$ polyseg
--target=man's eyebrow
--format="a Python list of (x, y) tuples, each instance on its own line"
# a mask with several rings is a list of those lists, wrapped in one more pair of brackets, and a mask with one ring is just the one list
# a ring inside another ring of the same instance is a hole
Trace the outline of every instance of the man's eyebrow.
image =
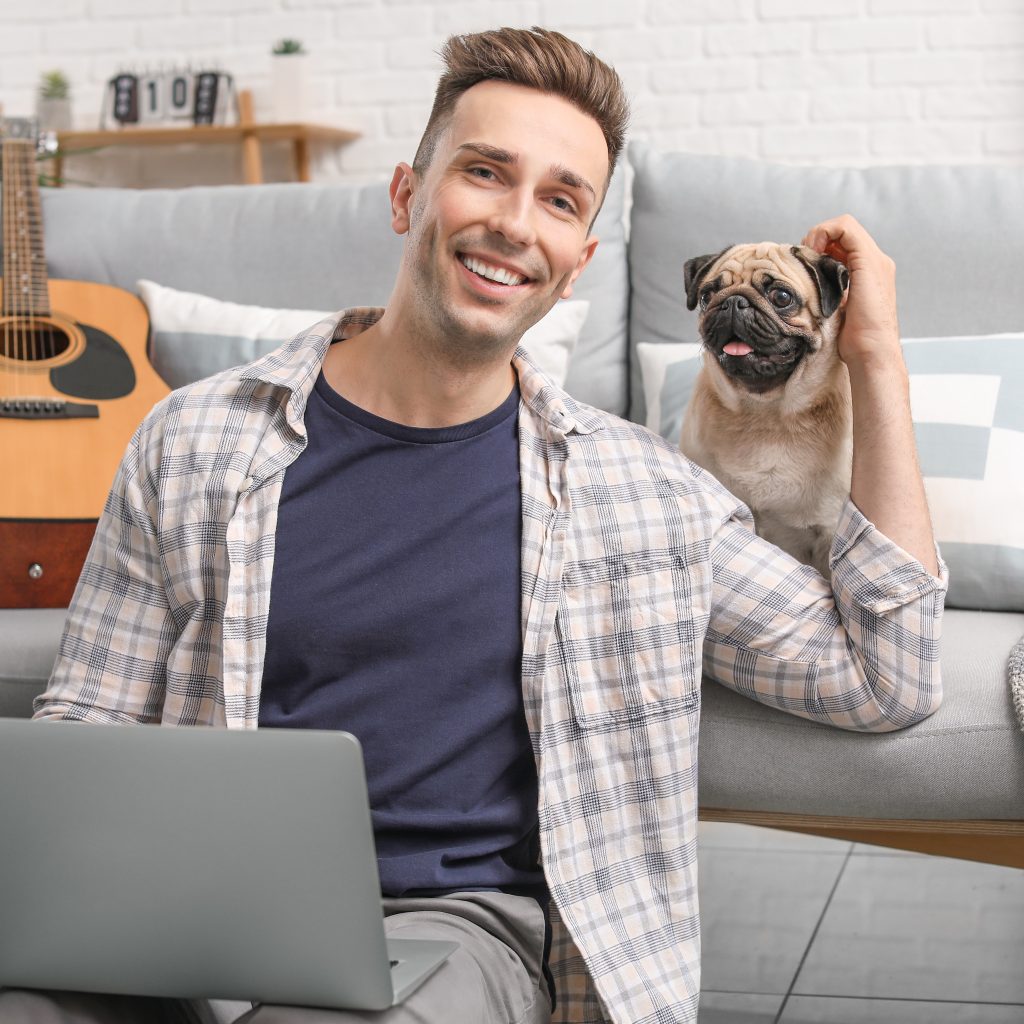
[(590, 192), (592, 198), (596, 199), (596, 192), (594, 188), (588, 181), (578, 174), (563, 165), (552, 165), (551, 172), (556, 179), (569, 187), (579, 189), (583, 189)]
[(473, 151), (486, 158), (498, 163), (515, 166), (518, 162), (518, 155), (510, 151), (483, 143), (469, 142), (460, 145), (457, 151), (468, 150)]
[[(470, 142), (459, 145), (458, 151), (469, 150), (497, 163), (513, 166), (518, 164), (518, 154), (499, 147), (492, 146), (485, 143)], [(595, 200), (597, 191), (585, 178), (563, 165), (552, 165), (550, 172), (557, 180), (568, 187), (588, 191)]]

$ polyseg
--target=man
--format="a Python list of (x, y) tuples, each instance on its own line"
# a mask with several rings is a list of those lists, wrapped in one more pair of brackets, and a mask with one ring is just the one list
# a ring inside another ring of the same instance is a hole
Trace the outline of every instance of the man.
[[(941, 699), (936, 650), (945, 583), (917, 469), (895, 311), (894, 266), (849, 216), (814, 226), (804, 241), (846, 263), (852, 279), (840, 350), (853, 379), (855, 434), (854, 484), (834, 542), (832, 586), (753, 534), (749, 510), (649, 431), (577, 403), (549, 383), (516, 345), (524, 331), (570, 290), (598, 244), (590, 233), (622, 143), (626, 107), (616, 74), (557, 32), (504, 30), (449, 40), (434, 109), (413, 167), (400, 164), (391, 183), (392, 225), (407, 241), (387, 310), (353, 309), (314, 327), (272, 356), (176, 392), (154, 411), (130, 443), (69, 617), (60, 657), (36, 716), (191, 725), (348, 727), (364, 742), (389, 931), (411, 937), (455, 937), (463, 946), (405, 1005), (373, 1020), (548, 1021), (544, 906), (549, 910), (557, 1020), (696, 1021), (699, 988), (696, 768), (700, 673), (799, 716), (865, 732), (903, 728), (933, 713)], [(62, 997), (9, 992), (0, 1003), (9, 1020), (130, 1020), (124, 1000), (62, 1012)], [(260, 1006), (244, 1018), (257, 1023), (366, 1020), (363, 1015)]]

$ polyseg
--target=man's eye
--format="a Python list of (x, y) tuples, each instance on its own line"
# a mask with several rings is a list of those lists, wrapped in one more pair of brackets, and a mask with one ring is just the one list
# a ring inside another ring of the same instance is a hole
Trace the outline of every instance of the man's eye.
[(790, 291), (780, 288), (772, 290), (769, 294), (769, 298), (776, 307), (782, 309), (792, 304), (793, 300), (793, 295)]
[(558, 210), (571, 213), (575, 211), (575, 205), (568, 199), (561, 196), (552, 197), (552, 202)]
[(493, 170), (486, 167), (469, 167), (469, 173), (480, 177), (485, 180), (492, 180), (495, 176)]

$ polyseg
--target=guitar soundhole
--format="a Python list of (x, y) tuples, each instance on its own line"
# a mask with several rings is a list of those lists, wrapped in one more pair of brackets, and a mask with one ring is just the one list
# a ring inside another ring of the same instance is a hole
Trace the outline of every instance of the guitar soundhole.
[(20, 319), (0, 322), (0, 354), (12, 360), (23, 362), (39, 362), (61, 356), (71, 345), (71, 339), (68, 333), (52, 322)]

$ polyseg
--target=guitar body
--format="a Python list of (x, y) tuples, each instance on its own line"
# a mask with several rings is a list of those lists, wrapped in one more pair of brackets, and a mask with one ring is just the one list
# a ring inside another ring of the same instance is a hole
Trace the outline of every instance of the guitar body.
[(69, 601), (120, 460), (133, 433), (146, 414), (169, 390), (147, 360), (148, 318), (144, 304), (132, 293), (110, 286), (79, 281), (50, 280), (48, 312), (28, 316), (0, 315), (0, 464), (0, 607), (65, 607)]

